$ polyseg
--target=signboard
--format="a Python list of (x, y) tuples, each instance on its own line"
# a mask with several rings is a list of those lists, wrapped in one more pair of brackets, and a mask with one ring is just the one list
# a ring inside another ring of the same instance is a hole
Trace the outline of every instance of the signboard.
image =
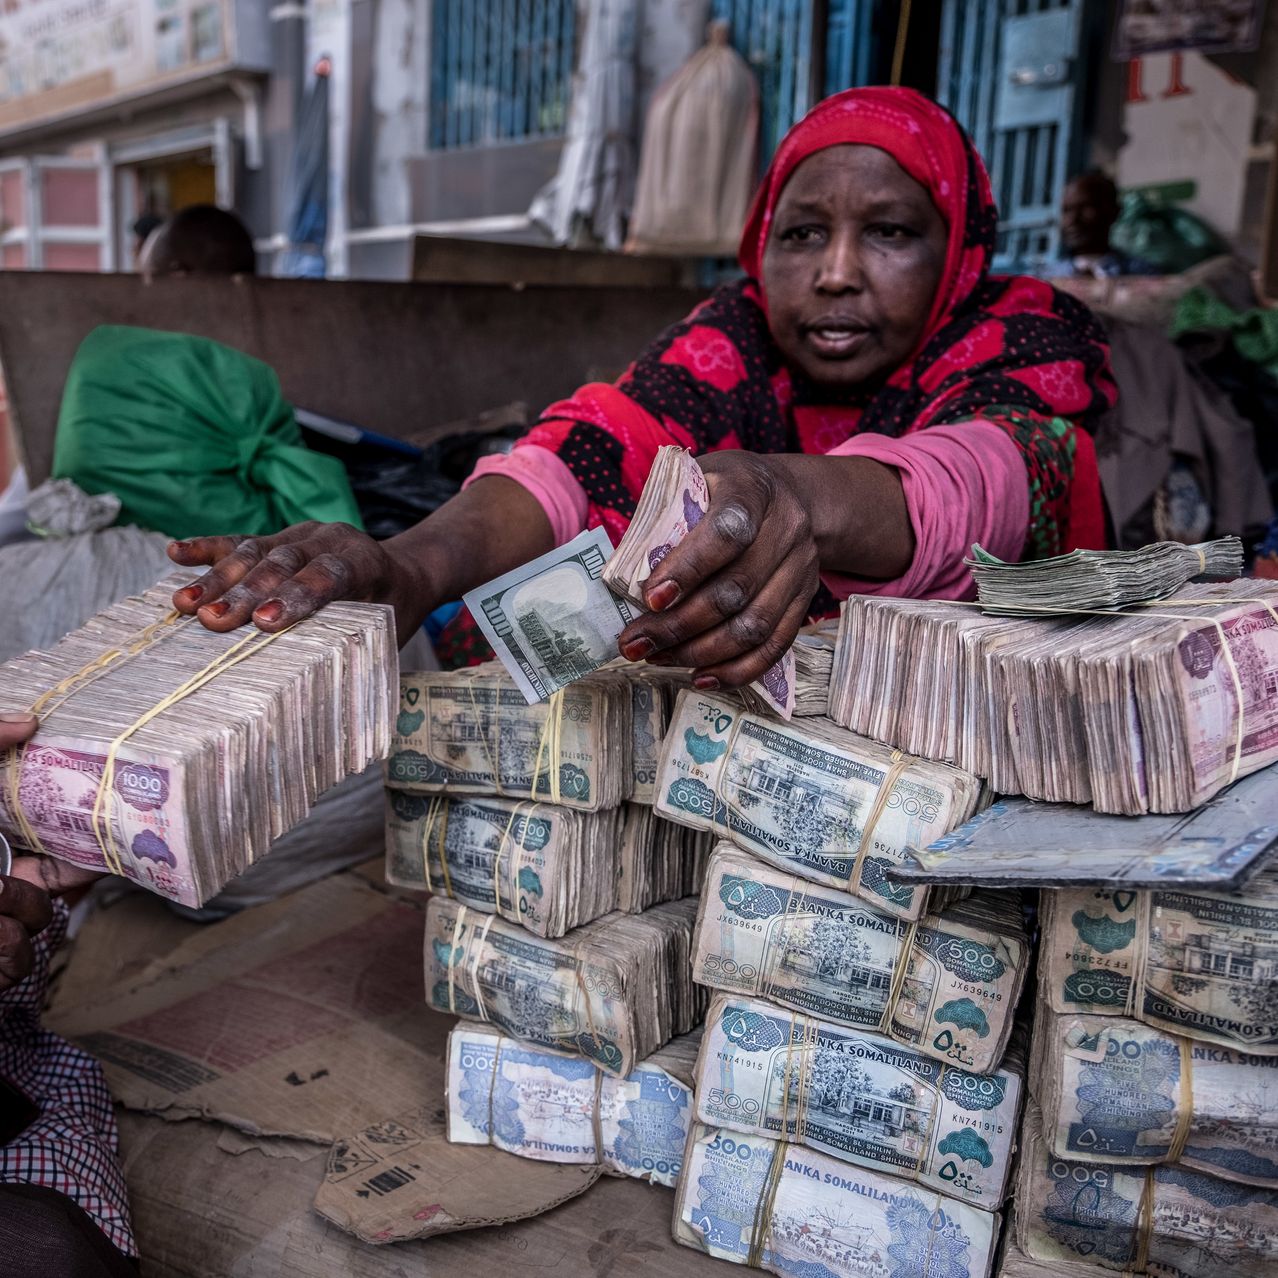
[(1171, 184), (1184, 198), (1178, 201), (1227, 238), (1236, 235), (1240, 228), (1257, 92), (1195, 52), (1152, 55), (1129, 63), (1127, 97), (1122, 118), (1126, 141), (1118, 156), (1118, 185), (1125, 190)]
[(0, 0), (0, 134), (132, 97), (228, 68), (236, 61), (234, 0)]
[(1255, 49), (1259, 45), (1263, 0), (1124, 0), (1115, 30), (1114, 53), (1115, 60), (1126, 60), (1154, 52), (1194, 50), (1201, 52), (1235, 52)]

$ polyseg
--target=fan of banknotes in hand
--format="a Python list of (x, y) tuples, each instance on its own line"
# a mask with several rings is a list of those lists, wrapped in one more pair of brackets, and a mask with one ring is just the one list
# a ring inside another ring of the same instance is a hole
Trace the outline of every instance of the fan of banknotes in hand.
[[(628, 624), (644, 612), (643, 586), (655, 568), (706, 514), (711, 503), (705, 477), (689, 450), (673, 446), (659, 448), (630, 525), (615, 552), (602, 528), (588, 530), (566, 544), (465, 594), (464, 600), (497, 655), (530, 703), (539, 701), (617, 658), (617, 639)], [(789, 652), (745, 691), (753, 703), (789, 719), (795, 708), (795, 673), (793, 652)]]

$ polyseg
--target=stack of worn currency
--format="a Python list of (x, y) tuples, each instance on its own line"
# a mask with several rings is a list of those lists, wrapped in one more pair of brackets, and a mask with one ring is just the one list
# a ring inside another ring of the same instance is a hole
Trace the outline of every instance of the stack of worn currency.
[(713, 839), (709, 833), (680, 826), (657, 815), (650, 806), (629, 802), (624, 806), (614, 908), (627, 913), (641, 913), (654, 905), (696, 895), (700, 890)]
[(754, 1135), (748, 1136), (696, 1123), (692, 1127), (676, 1194), (674, 1233), (676, 1241), (715, 1257), (785, 1275), (811, 1275), (815, 1278), (986, 1278), (991, 1272), (999, 1231), (1000, 1216), (955, 1198), (840, 1161), (820, 1152)]
[(755, 997), (840, 1025), (873, 1031), (936, 1060), (982, 1075), (996, 1069), (1005, 1054), (1031, 955), (1018, 893), (984, 891), (909, 923), (848, 894), (808, 883), (726, 843), (718, 845), (710, 861), (698, 916), (693, 959), (694, 979), (710, 988)]
[(962, 604), (856, 597), (845, 604), (831, 681), (830, 714), (837, 722), (904, 750), (954, 764), (988, 780), (993, 790), (1053, 801), (1092, 803), (1098, 811), (1126, 814), (1191, 811), (1232, 782), (1278, 759), (1278, 588), (1270, 581), (1239, 581), (1226, 584), (1184, 586), (1173, 600), (1103, 618), (1018, 619), (987, 616)]
[(607, 1174), (632, 1177), (672, 1187), (680, 1171), (692, 1115), (692, 1082), (700, 1033), (681, 1035), (636, 1065), (623, 1079), (606, 1073), (582, 1058), (527, 1044), (482, 1025), (461, 1022), (448, 1036), (447, 1137), (453, 1143), (491, 1145), (523, 1157), (559, 1163), (600, 1164)]
[(624, 1077), (641, 1061), (676, 1036), (690, 1032), (702, 1019), (705, 995), (691, 980), (690, 950), (696, 903), (693, 899), (656, 906), (638, 915), (611, 913), (555, 939), (537, 937), (495, 915), (478, 913), (455, 901), (437, 895), (429, 900), (426, 916), (426, 984), (428, 1004), (437, 1010), (495, 1024), (512, 1037), (588, 1059), (613, 1076)]
[[(652, 573), (689, 531), (700, 523), (710, 509), (709, 487), (700, 466), (688, 450), (675, 446), (659, 447), (629, 526), (614, 554), (602, 569), (602, 581), (641, 612), (646, 608), (642, 590)], [(792, 650), (742, 693), (748, 704), (788, 719), (795, 710), (795, 656)]]
[(274, 840), (302, 821), (317, 797), (344, 777), (387, 755), (395, 703), (396, 657), (393, 614), (382, 606), (338, 602), (277, 636), (254, 630), (217, 634), (171, 611), (171, 594), (185, 579), (176, 574), (141, 594), (111, 605), (46, 652), (29, 652), (0, 666), (0, 706), (33, 709), (42, 722), (30, 744), (0, 754), (0, 830), (15, 846), (40, 851), (86, 868), (114, 871), (175, 902), (198, 907), (268, 850)]
[(618, 806), (631, 793), (633, 733), (631, 681), (618, 673), (600, 672), (572, 684), (552, 704), (529, 704), (506, 671), (497, 662), (449, 672), (406, 672), (400, 680), (400, 705), (386, 771), (388, 786), (418, 794), (479, 795), (537, 799), (590, 812)]
[(495, 913), (540, 936), (557, 937), (616, 908), (623, 808), (585, 812), (532, 800), (429, 796), (387, 789), (386, 880), (400, 887), (422, 888), (448, 897), (482, 913)]
[(651, 805), (654, 798), (657, 763), (678, 692), (690, 685), (691, 671), (659, 667), (647, 664), (619, 661), (606, 668), (630, 679), (632, 696), (632, 753), (633, 787), (628, 797), (634, 802)]
[(879, 1035), (852, 1029), (738, 995), (720, 994), (710, 1004), (695, 1079), (696, 1117), (705, 1124), (804, 1145), (856, 1166), (902, 1178), (994, 1212), (1001, 1207), (1007, 1190), (1025, 1072), (1024, 1031), (997, 1071), (979, 1075), (949, 1066)]
[(616, 909), (639, 914), (650, 906), (692, 895), (699, 889), (711, 837), (661, 819), (647, 806), (635, 803), (591, 813), (533, 800), (415, 794), (390, 788), (386, 792), (386, 878), (395, 885), (444, 895), (482, 913), (495, 913), (537, 935), (555, 938)]
[(838, 629), (837, 622), (831, 621), (805, 628), (797, 637), (792, 649), (795, 661), (795, 695), (794, 716), (826, 715), (828, 711), (829, 689)]
[(1100, 1269), (1165, 1278), (1271, 1278), (1278, 1270), (1278, 1190), (1228, 1181), (1180, 1166), (1133, 1166), (1101, 1156), (1089, 1161), (1059, 1158), (1044, 1138), (1041, 1115), (1032, 1103), (1027, 1109), (1016, 1189), (1016, 1243), (1019, 1251), (1034, 1260), (1057, 1266), (1050, 1272), (1074, 1274), (1070, 1265), (1083, 1261)]
[(1017, 1191), (1017, 1245), (1031, 1259), (1046, 1263), (1079, 1261), (1134, 1273), (1260, 1275), (1278, 1272), (1278, 945), (1278, 871), (1266, 868), (1240, 893), (1105, 888), (1046, 891), (1043, 895), (1040, 987), (1029, 1076), (1035, 1107), (1022, 1132), (1023, 1156)]
[(1018, 563), (1006, 563), (974, 544), (968, 564), (977, 587), (979, 603), (985, 612), (1027, 617), (1045, 612), (1112, 610), (1170, 596), (1194, 577), (1234, 579), (1243, 573), (1243, 547), (1240, 538), (1230, 536), (1198, 544), (1161, 542), (1130, 550), (1076, 550), (1064, 555)]
[(680, 692), (659, 764), (655, 812), (669, 820), (725, 835), (739, 847), (792, 874), (849, 892), (898, 917), (915, 920), (923, 911), (926, 891), (892, 882), (888, 872), (905, 859), (907, 848), (925, 846), (968, 819), (976, 808), (982, 787), (976, 777), (953, 767), (904, 756), (817, 716), (789, 725), (746, 711), (732, 693)]

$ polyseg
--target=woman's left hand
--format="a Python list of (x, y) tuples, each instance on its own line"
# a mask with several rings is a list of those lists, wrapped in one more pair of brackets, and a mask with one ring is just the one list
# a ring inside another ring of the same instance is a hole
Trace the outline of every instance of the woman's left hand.
[(663, 560), (645, 586), (645, 600), (651, 612), (628, 626), (618, 640), (622, 655), (633, 661), (648, 659), (655, 664), (695, 667), (697, 687), (741, 686), (757, 679), (785, 654), (805, 621), (811, 601), (820, 583), (818, 548), (809, 509), (784, 457), (724, 450), (698, 458), (710, 489), (710, 512)]

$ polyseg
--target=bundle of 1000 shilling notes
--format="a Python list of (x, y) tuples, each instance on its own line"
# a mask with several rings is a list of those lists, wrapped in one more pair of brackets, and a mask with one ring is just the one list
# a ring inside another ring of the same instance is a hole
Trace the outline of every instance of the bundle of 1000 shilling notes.
[(879, 1033), (938, 1061), (976, 1073), (988, 1073), (998, 1067), (1008, 1042), (1031, 955), (1018, 894), (984, 891), (909, 923), (853, 896), (806, 882), (724, 843), (711, 856), (700, 904), (694, 945), (693, 976), (701, 984), (731, 993), (758, 996), (827, 1021)]
[(1015, 1193), (1016, 1244), (1023, 1255), (1073, 1275), (1079, 1262), (1128, 1275), (1149, 1275), (1153, 1278), (1272, 1278), (1278, 1271), (1278, 1190), (1227, 1181), (1180, 1165), (1144, 1167), (1104, 1161), (1086, 1162), (1061, 1159), (1044, 1140), (1037, 1106), (1028, 1105)]
[(689, 896), (698, 890), (710, 836), (658, 819), (649, 807), (635, 803), (591, 813), (531, 800), (415, 794), (389, 788), (386, 795), (386, 872), (388, 881), (400, 887), (421, 888), (452, 898), (482, 913), (496, 913), (541, 936), (556, 937), (615, 909), (638, 914), (652, 905)]
[(557, 939), (540, 938), (495, 915), (479, 913), (445, 897), (434, 896), (427, 906), (425, 953), (427, 1002), (434, 1009), (493, 1024), (524, 1042), (583, 1057), (619, 1078), (673, 1037), (689, 1032), (700, 1022), (706, 996), (691, 980), (690, 949), (696, 901), (692, 899), (655, 906), (639, 915), (610, 913)]
[(268, 850), (273, 840), (300, 822), (323, 791), (387, 753), (395, 704), (396, 658), (393, 616), (387, 607), (338, 602), (277, 636), (250, 629), (219, 635), (171, 611), (171, 594), (183, 580), (175, 577), (106, 609), (46, 652), (29, 652), (0, 667), (0, 704), (12, 709), (30, 708), (42, 721), (35, 739), (0, 756), (0, 829), (16, 846), (42, 852), (90, 869), (116, 872), (174, 901), (197, 907)]
[(606, 1173), (643, 1179), (673, 1187), (680, 1170), (692, 1114), (692, 1078), (700, 1034), (682, 1035), (637, 1064), (623, 1079), (607, 1074), (586, 1060), (522, 1042), (485, 1026), (462, 1022), (449, 1034), (447, 1087), (448, 1138), (452, 1143), (491, 1145), (526, 1158), (569, 1164), (600, 1164)]
[(714, 1257), (783, 1275), (811, 1275), (815, 1278), (985, 1278), (991, 1271), (1001, 1221), (998, 1215), (941, 1193), (837, 1160), (815, 1150), (693, 1123), (676, 1194), (674, 1240)]
[(1093, 804), (1098, 811), (1129, 815), (1191, 811), (1237, 779), (1278, 761), (1278, 585), (1263, 580), (1186, 586), (1171, 599), (1105, 617), (999, 618), (955, 603), (854, 597), (844, 605), (831, 682), (829, 715), (841, 724), (914, 754), (955, 764), (989, 781), (996, 792), (1052, 801)]
[(449, 672), (405, 672), (400, 681), (400, 704), (386, 770), (387, 785), (403, 791), (424, 794), (481, 795), (538, 799), (551, 804), (590, 811), (617, 807), (633, 790), (633, 717), (631, 680), (604, 670), (572, 683), (547, 701), (530, 705), (506, 671), (496, 663)]
[[(906, 919), (919, 918), (927, 900), (927, 890), (894, 883), (889, 872), (906, 859), (909, 847), (923, 847), (967, 820), (977, 806), (982, 784), (970, 773), (896, 752), (814, 716), (795, 726), (746, 711), (733, 695), (683, 691), (679, 696), (659, 761), (655, 812), (670, 821), (716, 832), (778, 868), (865, 899), (881, 911)], [(934, 905), (946, 899), (940, 892), (932, 897)]]
[(993, 1211), (1001, 1207), (1007, 1190), (1023, 1089), (1025, 1033), (1021, 1033), (998, 1071), (981, 1076), (953, 1068), (878, 1035), (828, 1023), (754, 999), (719, 994), (710, 1004), (694, 1084), (697, 1119), (710, 1125), (799, 1144), (870, 1171), (886, 1173)]

